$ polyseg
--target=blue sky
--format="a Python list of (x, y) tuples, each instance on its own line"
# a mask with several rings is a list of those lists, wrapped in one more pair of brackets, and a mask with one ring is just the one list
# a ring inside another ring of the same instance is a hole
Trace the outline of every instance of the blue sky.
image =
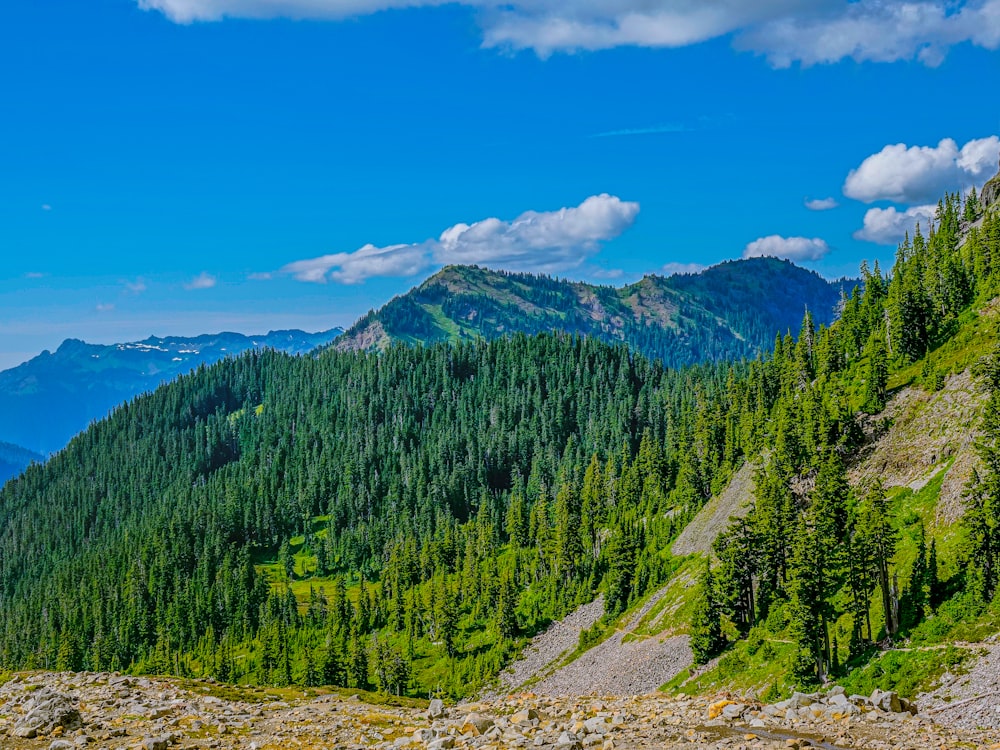
[(621, 285), (651, 272), (705, 265), (754, 253), (786, 255), (830, 277), (854, 273), (863, 258), (890, 263), (900, 232), (922, 219), (942, 191), (981, 183), (996, 171), (1000, 129), (1000, 0), (856, 0), (698, 0), (518, 0), (514, 3), (333, 0), (8, 0), (0, 36), (0, 367), (11, 366), (68, 337), (104, 342), (226, 329), (253, 332), (292, 326), (315, 330), (344, 324), (413, 286), (445, 262), (473, 262)]

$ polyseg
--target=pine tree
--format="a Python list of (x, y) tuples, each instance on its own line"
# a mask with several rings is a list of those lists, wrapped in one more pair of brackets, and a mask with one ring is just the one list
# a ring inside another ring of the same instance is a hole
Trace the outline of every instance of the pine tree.
[(715, 584), (709, 563), (706, 561), (699, 579), (698, 588), (694, 599), (691, 626), (690, 645), (696, 664), (705, 664), (725, 647), (725, 639), (722, 632), (721, 611), (716, 598)]
[(888, 373), (887, 355), (882, 337), (877, 332), (870, 337), (866, 350), (868, 363), (865, 373), (864, 390), (862, 410), (869, 414), (878, 414), (885, 408), (887, 395)]

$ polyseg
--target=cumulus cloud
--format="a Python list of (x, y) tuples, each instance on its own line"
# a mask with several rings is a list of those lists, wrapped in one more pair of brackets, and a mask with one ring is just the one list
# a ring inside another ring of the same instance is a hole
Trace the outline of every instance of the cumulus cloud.
[(511, 269), (547, 273), (556, 273), (576, 268), (599, 250), (600, 243), (618, 236), (633, 224), (639, 211), (639, 203), (623, 201), (614, 195), (603, 194), (589, 197), (580, 206), (549, 212), (527, 211), (509, 223), (493, 217), (471, 225), (459, 224), (444, 231), (434, 249), (434, 260), (444, 264), (454, 263), (463, 264), (478, 263)]
[(937, 146), (908, 146), (902, 143), (885, 146), (881, 151), (866, 158), (860, 166), (850, 172), (843, 187), (845, 196), (869, 203), (880, 200), (887, 200), (899, 203), (924, 203), (939, 198), (944, 191), (980, 186), (993, 174), (1000, 145), (1000, 138), (995, 135), (984, 138), (971, 140), (961, 147), (951, 138), (942, 139)]
[[(939, 64), (950, 47), (964, 41), (993, 50), (1000, 46), (1000, 0), (756, 0), (626, 0), (457, 0), (459, 4), (476, 8), (483, 29), (483, 46), (534, 50), (542, 56), (561, 51), (606, 49), (619, 46), (682, 47), (733, 33), (736, 47), (764, 55), (776, 67), (830, 63), (845, 59), (887, 61), (916, 59), (927, 65)], [(447, 0), (136, 0), (140, 8), (162, 12), (175, 22), (215, 21), (226, 17), (344, 19), (392, 8), (442, 5)]]
[(820, 260), (830, 252), (830, 246), (821, 238), (791, 237), (785, 237), (778, 235), (771, 235), (756, 240), (748, 244), (742, 254), (742, 258), (763, 257), (776, 257), (798, 262), (813, 261)]
[(668, 276), (682, 274), (695, 274), (705, 270), (707, 266), (697, 263), (691, 263), (671, 262), (664, 265), (659, 272), (664, 275)]
[(424, 245), (393, 245), (381, 248), (368, 244), (353, 252), (329, 254), (315, 258), (292, 262), (282, 268), (281, 272), (289, 274), (299, 281), (322, 283), (331, 280), (346, 284), (357, 284), (371, 277), (388, 276), (394, 277), (415, 275), (428, 267), (431, 262)]
[(912, 235), (917, 224), (927, 227), (934, 217), (936, 209), (936, 205), (924, 205), (912, 207), (899, 212), (895, 207), (869, 209), (864, 216), (863, 228), (856, 231), (853, 235), (855, 239), (862, 240), (884, 245), (893, 245), (902, 240), (907, 232)]
[(827, 198), (819, 199), (807, 199), (805, 202), (805, 207), (810, 210), (815, 211), (826, 211), (838, 207), (838, 202), (832, 196)]
[(184, 285), (187, 290), (195, 290), (208, 289), (217, 285), (217, 278), (205, 272), (203, 272), (195, 277), (189, 282)]
[(848, 58), (858, 61), (889, 62), (914, 59), (932, 68), (942, 62), (951, 46), (965, 42), (990, 49), (1000, 47), (1000, 0), (971, 0), (957, 3), (946, 0), (858, 0), (854, 2), (816, 2), (814, 12), (789, 13), (748, 30), (737, 38), (735, 46), (763, 54), (773, 66), (783, 68), (797, 62), (804, 66), (835, 62)]
[(435, 265), (456, 264), (479, 264), (506, 269), (544, 273), (558, 273), (578, 268), (598, 251), (602, 243), (617, 236), (633, 224), (639, 210), (639, 204), (606, 194), (589, 197), (578, 206), (547, 212), (527, 211), (511, 221), (490, 218), (470, 224), (460, 223), (445, 230), (437, 240), (380, 247), (369, 244), (355, 251), (336, 253), (290, 263), (281, 268), (280, 272), (306, 282), (324, 283), (330, 280), (346, 284), (360, 283), (371, 277), (390, 277), (413, 276)]

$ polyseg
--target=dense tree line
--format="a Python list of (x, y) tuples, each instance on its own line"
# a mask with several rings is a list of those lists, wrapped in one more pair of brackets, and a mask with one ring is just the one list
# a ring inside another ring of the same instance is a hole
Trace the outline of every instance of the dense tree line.
[[(764, 363), (667, 370), (621, 347), (560, 334), (454, 345), (395, 347), (382, 354), (326, 352), (315, 359), (259, 352), (205, 368), (124, 406), (83, 434), (44, 466), (35, 466), (0, 492), (0, 661), (6, 666), (166, 671), (270, 682), (334, 682), (404, 691), (412, 689), (410, 667), (415, 658), (443, 659), (442, 689), (460, 693), (500, 669), (515, 642), (606, 588), (611, 611), (620, 611), (666, 578), (670, 562), (660, 551), (741, 460), (751, 435), (740, 432), (753, 419), (739, 410), (766, 408), (769, 395)], [(292, 588), (310, 577), (317, 582), (304, 606)], [(279, 575), (263, 575), (260, 564), (274, 557)], [(296, 552), (312, 561), (313, 569), (296, 569)]]
[[(720, 636), (722, 619), (728, 619), (743, 636), (756, 626), (787, 627), (799, 647), (794, 671), (800, 680), (818, 680), (839, 671), (839, 646), (831, 635), (831, 625), (846, 614), (852, 622), (847, 658), (856, 658), (880, 638), (893, 638), (902, 630), (913, 627), (941, 603), (936, 542), (921, 535), (915, 561), (902, 591), (895, 562), (899, 542), (886, 492), (879, 483), (855, 489), (848, 484), (845, 465), (859, 444), (858, 414), (876, 415), (885, 407), (890, 372), (926, 358), (921, 380), (931, 389), (941, 388), (944, 374), (934, 368), (930, 354), (954, 332), (959, 315), (972, 303), (990, 301), (1000, 290), (1000, 215), (982, 216), (974, 192), (968, 196), (950, 195), (940, 202), (928, 237), (919, 229), (899, 245), (892, 273), (884, 275), (878, 265), (862, 267), (862, 282), (843, 302), (840, 320), (816, 331), (807, 316), (796, 342), (787, 337), (776, 341), (772, 366), (783, 374), (767, 432), (767, 447), (755, 476), (755, 505), (747, 517), (734, 522), (714, 545), (719, 566), (703, 579), (693, 626), (696, 656), (704, 662), (727, 645)], [(964, 596), (972, 596), (971, 610), (985, 606), (996, 593), (1000, 556), (1000, 448), (1000, 361), (993, 357), (979, 367), (990, 394), (979, 451), (984, 467), (970, 485), (966, 523), (969, 539)], [(872, 610), (880, 617), (873, 629)]]

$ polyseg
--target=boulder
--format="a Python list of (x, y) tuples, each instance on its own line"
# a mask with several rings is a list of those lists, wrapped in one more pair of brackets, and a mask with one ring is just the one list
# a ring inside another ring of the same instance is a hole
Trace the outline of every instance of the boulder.
[(560, 735), (556, 743), (560, 750), (579, 750), (582, 746), (578, 738), (574, 733), (567, 731), (563, 731)]
[(871, 703), (882, 711), (896, 713), (901, 712), (902, 708), (898, 694), (892, 691), (883, 691), (875, 689), (870, 697)]
[(587, 733), (592, 734), (603, 734), (607, 732), (609, 728), (609, 725), (604, 717), (594, 717), (584, 721), (584, 727)]
[(434, 699), (430, 701), (426, 717), (432, 720), (442, 718), (446, 715), (446, 712), (443, 701), (439, 699)]
[(727, 719), (732, 720), (740, 718), (747, 708), (748, 707), (744, 704), (733, 703), (725, 706), (722, 710), (722, 716)]
[(794, 692), (790, 699), (788, 699), (788, 707), (793, 708), (800, 708), (810, 706), (817, 702), (817, 696), (814, 694), (809, 694), (797, 692)]
[(28, 703), (28, 712), (14, 727), (10, 734), (20, 738), (31, 739), (41, 735), (51, 734), (57, 727), (67, 730), (79, 729), (83, 723), (79, 712), (73, 700), (67, 696), (50, 691), (46, 691)]
[(460, 730), (463, 734), (472, 734), (475, 736), (479, 736), (483, 734), (493, 727), (494, 721), (490, 718), (478, 713), (471, 713), (465, 717)]

